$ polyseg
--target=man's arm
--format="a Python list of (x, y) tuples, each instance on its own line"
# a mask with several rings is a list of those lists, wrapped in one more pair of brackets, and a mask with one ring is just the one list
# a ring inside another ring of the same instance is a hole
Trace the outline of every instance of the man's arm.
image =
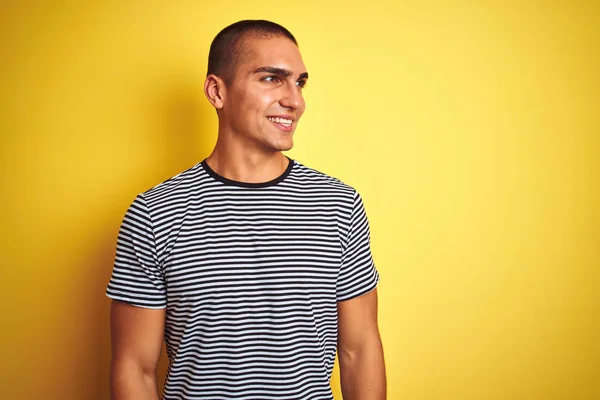
[(377, 293), (375, 289), (362, 296), (350, 300), (338, 302), (338, 355), (340, 366), (341, 387), (344, 400), (386, 400), (386, 382), (383, 350), (378, 327), (377, 316)]
[(111, 307), (111, 325), (112, 355), (110, 376), (112, 400), (159, 400), (156, 372), (163, 342), (165, 317), (165, 309), (150, 309), (133, 306), (126, 303), (113, 300)]

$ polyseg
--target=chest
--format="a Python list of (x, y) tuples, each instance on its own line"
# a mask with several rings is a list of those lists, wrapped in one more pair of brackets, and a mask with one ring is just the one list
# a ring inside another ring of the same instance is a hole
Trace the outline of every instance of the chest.
[(344, 233), (343, 224), (335, 207), (325, 207), (279, 206), (275, 204), (254, 204), (250, 206), (224, 204), (220, 208), (188, 210), (179, 217), (173, 220), (166, 243), (162, 262), (168, 291), (173, 295), (200, 296), (215, 296), (256, 291), (275, 294), (289, 290), (333, 290), (341, 262), (341, 238)]

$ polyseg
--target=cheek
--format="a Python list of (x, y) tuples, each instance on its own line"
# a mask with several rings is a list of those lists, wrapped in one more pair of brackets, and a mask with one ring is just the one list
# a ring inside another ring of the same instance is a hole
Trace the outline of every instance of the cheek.
[(271, 91), (273, 92), (263, 92), (257, 95), (256, 101), (257, 107), (261, 109), (265, 112), (275, 103), (277, 103), (277, 98), (278, 98), (275, 91)]
[(276, 97), (273, 93), (262, 91), (250, 91), (244, 96), (243, 107), (246, 112), (248, 116), (255, 115), (262, 118), (267, 114), (272, 107), (273, 101), (275, 103)]

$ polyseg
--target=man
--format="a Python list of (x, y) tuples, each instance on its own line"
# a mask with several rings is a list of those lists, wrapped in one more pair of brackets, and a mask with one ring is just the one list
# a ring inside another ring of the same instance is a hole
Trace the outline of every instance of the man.
[(253, 20), (236, 22), (219, 33), (211, 44), (205, 94), (217, 111), (219, 123), (218, 140), (212, 155), (197, 165), (138, 196), (127, 212), (119, 232), (116, 261), (107, 294), (113, 301), (111, 312), (112, 346), (111, 384), (113, 400), (158, 399), (156, 369), (164, 338), (167, 346), (169, 365), (163, 399), (333, 399), (329, 384), (337, 348), (339, 357), (344, 400), (385, 399), (385, 376), (382, 346), (378, 330), (376, 286), (379, 278), (371, 257), (368, 223), (360, 196), (354, 189), (281, 154), (292, 147), (294, 131), (306, 107), (302, 92), (308, 78), (295, 38), (284, 27), (268, 21)]

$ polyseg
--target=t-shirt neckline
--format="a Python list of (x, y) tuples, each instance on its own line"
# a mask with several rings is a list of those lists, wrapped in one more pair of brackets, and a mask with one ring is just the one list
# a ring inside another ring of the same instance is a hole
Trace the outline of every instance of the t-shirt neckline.
[(205, 158), (201, 163), (204, 170), (214, 179), (226, 185), (231, 186), (235, 186), (249, 188), (264, 188), (276, 185), (283, 181), (290, 173), (293, 168), (294, 164), (294, 160), (286, 156), (289, 162), (287, 168), (281, 175), (274, 179), (265, 182), (253, 183), (237, 181), (229, 179), (218, 174), (209, 166)]

